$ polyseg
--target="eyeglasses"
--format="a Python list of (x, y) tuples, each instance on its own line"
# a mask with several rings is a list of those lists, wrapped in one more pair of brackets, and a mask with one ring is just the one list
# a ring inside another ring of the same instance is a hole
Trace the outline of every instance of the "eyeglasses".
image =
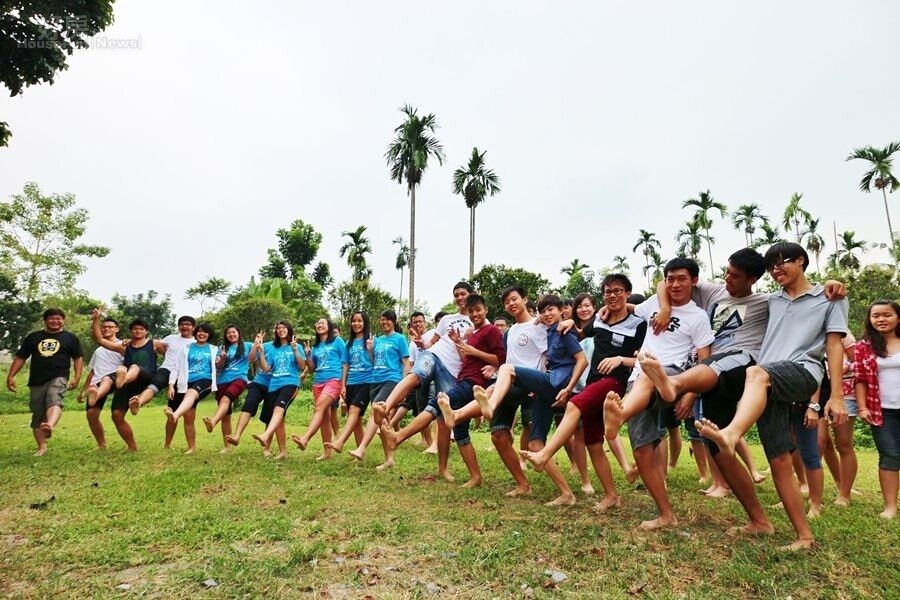
[(789, 258), (778, 261), (767, 267), (767, 271), (771, 272), (777, 269), (782, 269), (785, 264), (789, 264), (794, 262), (798, 259), (794, 258)]
[(609, 289), (604, 291), (604, 296), (612, 296), (621, 295), (627, 292), (624, 288), (612, 288), (614, 289)]

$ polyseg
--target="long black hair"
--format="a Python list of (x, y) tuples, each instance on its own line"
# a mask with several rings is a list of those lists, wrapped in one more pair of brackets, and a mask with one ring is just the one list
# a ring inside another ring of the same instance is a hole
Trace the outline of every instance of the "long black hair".
[[(330, 319), (326, 317), (322, 317), (327, 321), (327, 337), (324, 343), (329, 343), (333, 342), (336, 337), (335, 330), (337, 329), (337, 325)], [(318, 333), (314, 331), (315, 335), (315, 341), (312, 346), (317, 346), (322, 340)]]
[[(865, 320), (863, 338), (869, 340), (877, 356), (884, 358), (887, 356), (886, 341), (880, 332), (875, 329), (871, 322), (871, 317), (872, 309), (876, 306), (890, 306), (900, 318), (900, 304), (894, 301), (886, 299), (874, 301), (868, 308)], [(895, 329), (895, 335), (900, 337), (900, 322), (899, 322)]]
[(402, 326), (398, 323), (398, 319), (395, 310), (388, 309), (383, 311), (379, 316), (393, 322), (394, 326), (394, 331), (397, 333), (402, 333)]
[(230, 345), (227, 339), (227, 331), (232, 328), (236, 330), (238, 334), (234, 356), (234, 359), (237, 360), (243, 357), (245, 348), (244, 339), (240, 328), (234, 324), (228, 324), (223, 331), (223, 347), (227, 350)]
[(350, 317), (349, 336), (347, 342), (348, 344), (352, 344), (357, 337), (353, 330), (352, 323), (353, 319), (356, 315), (360, 315), (362, 317), (363, 325), (363, 329), (359, 338), (364, 345), (366, 340), (368, 340), (371, 334), (370, 327), (370, 321), (366, 312), (362, 310), (359, 310), (352, 313)]
[[(291, 323), (285, 320), (280, 320), (275, 325), (275, 330), (280, 325), (284, 325), (287, 330), (287, 334), (285, 339), (285, 343), (290, 344), (293, 339), (294, 333)], [(282, 344), (281, 337), (280, 339), (273, 329), (273, 347), (280, 347)]]
[(577, 310), (581, 303), (586, 299), (590, 300), (594, 308), (594, 314), (596, 314), (597, 308), (597, 302), (593, 295), (589, 293), (584, 292), (575, 296), (572, 303), (573, 310), (571, 319), (572, 318), (578, 329), (582, 329), (589, 323), (593, 321), (594, 318), (593, 314), (585, 323), (581, 321), (577, 314)]

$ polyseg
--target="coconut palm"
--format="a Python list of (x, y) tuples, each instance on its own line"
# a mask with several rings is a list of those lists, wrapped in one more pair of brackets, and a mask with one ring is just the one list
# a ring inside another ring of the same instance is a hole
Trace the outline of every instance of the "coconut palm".
[(900, 150), (900, 142), (893, 142), (881, 149), (869, 146), (854, 149), (846, 160), (862, 159), (870, 163), (871, 169), (864, 173), (859, 185), (860, 191), (871, 192), (872, 186), (882, 191), (892, 251), (890, 255), (894, 256), (894, 251), (896, 244), (892, 227), (886, 193), (895, 191), (900, 185), (900, 181), (892, 174), (892, 155)]
[(348, 241), (343, 244), (339, 249), (339, 255), (342, 259), (346, 257), (347, 263), (353, 271), (353, 277), (358, 280), (368, 279), (371, 275), (371, 269), (367, 266), (366, 255), (372, 253), (372, 249), (370, 241), (365, 234), (367, 228), (365, 225), (361, 225), (352, 231), (343, 231), (341, 235), (348, 238)]
[(765, 246), (770, 246), (779, 242), (785, 241), (777, 225), (771, 225), (768, 223), (764, 223), (759, 228), (762, 233), (762, 236), (754, 241), (753, 246), (755, 248), (759, 248)]
[(415, 263), (416, 255), (415, 224), (416, 190), (431, 158), (443, 165), (444, 155), (443, 147), (433, 135), (437, 127), (436, 118), (433, 114), (419, 116), (416, 109), (408, 104), (400, 109), (405, 115), (405, 121), (394, 129), (395, 136), (384, 155), (390, 170), (390, 178), (400, 183), (406, 183), (410, 202), (409, 306), (412, 311), (415, 299)]
[(560, 270), (560, 272), (570, 278), (576, 275), (589, 268), (589, 265), (581, 262), (579, 258), (575, 258), (567, 265)]
[(466, 166), (456, 169), (453, 176), (453, 194), (463, 195), (466, 206), (470, 209), (469, 280), (474, 277), (475, 225), (475, 210), (478, 205), (484, 202), (487, 196), (493, 196), (501, 191), (499, 177), (490, 169), (486, 169), (484, 158), (486, 152), (479, 152), (476, 146), (472, 151), (469, 161)]
[(702, 227), (704, 223), (701, 219), (694, 218), (686, 223), (677, 233), (675, 239), (679, 244), (677, 251), (680, 256), (688, 256), (697, 261), (698, 256), (702, 249), (702, 245), (705, 238)]
[[(658, 239), (656, 238), (655, 233), (649, 232), (643, 229), (639, 229), (639, 239), (633, 248), (633, 252), (637, 252), (639, 247), (644, 256), (645, 262), (644, 274), (646, 275), (649, 270), (650, 261), (652, 252), (657, 251), (662, 247)], [(650, 285), (650, 280), (648, 275), (648, 289)]]
[(700, 192), (697, 198), (690, 198), (682, 202), (682, 208), (693, 206), (698, 209), (694, 216), (694, 220), (698, 221), (705, 234), (705, 238), (707, 243), (710, 263), (709, 266), (711, 277), (713, 274), (714, 268), (711, 248), (712, 238), (709, 231), (713, 223), (712, 218), (710, 213), (714, 210), (718, 211), (723, 219), (727, 216), (727, 206), (723, 203), (715, 200), (711, 195), (710, 190), (704, 192)]
[(649, 294), (655, 293), (655, 286), (663, 277), (663, 273), (666, 262), (655, 248), (651, 247), (648, 261), (643, 270), (644, 275), (648, 277), (648, 286), (647, 290)]
[(799, 205), (803, 195), (802, 193), (793, 193), (783, 214), (782, 223), (785, 232), (794, 231), (796, 236), (796, 242), (800, 245), (802, 233), (801, 225), (808, 225), (812, 218), (809, 212)]
[(802, 235), (806, 250), (814, 255), (816, 262), (816, 272), (820, 272), (819, 258), (825, 247), (825, 240), (818, 231), (818, 227), (821, 219), (811, 219), (808, 224), (806, 231)]
[(845, 231), (838, 237), (838, 249), (829, 258), (829, 265), (833, 268), (839, 268), (849, 270), (856, 270), (860, 268), (861, 264), (860, 258), (856, 254), (857, 251), (862, 254), (868, 253), (867, 241), (855, 239), (855, 231)]
[[(399, 236), (392, 241), (392, 244), (400, 246), (395, 260), (395, 268), (400, 271), (400, 291), (398, 295), (398, 302), (402, 298), (403, 292), (403, 272), (409, 263), (410, 248), (405, 242), (401, 235)], [(410, 308), (410, 312), (414, 309)]]
[(630, 271), (630, 267), (625, 256), (618, 255), (613, 257), (613, 262), (612, 271), (618, 273), (626, 273)]
[(740, 205), (733, 214), (732, 222), (736, 230), (743, 230), (748, 248), (753, 246), (753, 235), (757, 228), (757, 224), (768, 224), (768, 218), (762, 214), (761, 210), (756, 203)]

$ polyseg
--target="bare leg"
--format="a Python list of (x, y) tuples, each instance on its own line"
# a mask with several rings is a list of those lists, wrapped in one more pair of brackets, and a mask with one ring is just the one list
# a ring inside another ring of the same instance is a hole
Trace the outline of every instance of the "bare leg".
[(225, 440), (226, 444), (237, 446), (243, 433), (252, 417), (250, 413), (241, 411), (239, 415), (235, 435), (226, 435)]
[(792, 453), (791, 458), (792, 466), (800, 487), (801, 493), (803, 495), (808, 495), (809, 491), (805, 467), (799, 454), (800, 453)]
[(46, 442), (46, 432), (39, 427), (37, 428), (33, 428), (33, 435), (37, 444), (38, 448), (34, 456), (42, 456), (46, 453), (47, 449)]
[(455, 481), (455, 477), (450, 473), (448, 466), (449, 455), (450, 437), (451, 430), (443, 423), (443, 420), (438, 420), (437, 424), (438, 434), (438, 470), (440, 475), (446, 480), (450, 482)]
[(654, 389), (649, 379), (640, 374), (632, 385), (632, 389), (623, 398), (615, 392), (609, 392), (604, 403), (604, 417), (605, 435), (608, 440), (615, 439), (621, 426), (630, 419), (644, 410), (649, 406)]
[(394, 431), (386, 420), (382, 420), (381, 431), (385, 444), (385, 464), (387, 469), (390, 466), (394, 466), (394, 457), (396, 448), (402, 443), (423, 429), (429, 426), (434, 419), (433, 415), (426, 411), (424, 411), (418, 415), (408, 424), (399, 431)]
[(177, 428), (177, 422), (173, 420), (168, 418), (168, 412), (167, 415), (167, 419), (165, 425), (165, 434), (164, 449), (171, 449), (174, 437), (175, 432)]
[(185, 393), (177, 409), (173, 411), (167, 407), (164, 411), (168, 418), (177, 422), (178, 419), (194, 409), (194, 405), (199, 396), (196, 390), (192, 389), (188, 389)]
[(765, 480), (766, 476), (759, 472), (752, 457), (748, 444), (743, 437), (737, 442), (736, 450), (742, 461), (746, 464), (754, 483), (760, 484)]
[(543, 471), (546, 464), (574, 433), (577, 428), (582, 415), (580, 409), (574, 404), (570, 402), (567, 405), (562, 419), (556, 428), (553, 434), (547, 442), (538, 452), (524, 451), (520, 451), (521, 457), (534, 465), (536, 471)]
[(681, 435), (680, 429), (678, 427), (669, 429), (669, 456), (668, 465), (669, 469), (675, 469), (679, 460), (682, 448), (683, 441)]
[(820, 516), (822, 508), (824, 485), (824, 472), (822, 468), (806, 470), (810, 504), (807, 516), (808, 520)]
[(120, 436), (126, 444), (127, 450), (130, 452), (134, 452), (138, 450), (134, 437), (132, 429), (125, 419), (125, 410), (114, 410), (112, 413), (112, 420)]
[(285, 410), (282, 406), (275, 406), (273, 409), (271, 418), (263, 434), (258, 435), (254, 433), (252, 437), (256, 440), (267, 450), (271, 443), (271, 440), (277, 428), (283, 423)]
[(516, 488), (506, 493), (506, 496), (512, 497), (531, 494), (532, 488), (528, 480), (525, 475), (513, 446), (513, 439), (511, 431), (507, 429), (500, 429), (491, 433), (492, 442), (498, 453), (503, 463), (512, 475), (516, 482)]
[(482, 413), (485, 418), (490, 421), (493, 415), (493, 409), (506, 398), (510, 388), (515, 379), (515, 366), (505, 363), (499, 367), (497, 378), (492, 391), (489, 404), (486, 406), (482, 403), (487, 396), (486, 393), (480, 400), (478, 390), (482, 390), (479, 385), (474, 388), (475, 396), (482, 408)]
[(396, 430), (405, 417), (409, 410), (409, 409), (401, 405), (395, 410), (394, 414), (389, 423), (390, 427)]
[(603, 488), (604, 492), (604, 498), (598, 503), (593, 506), (594, 510), (598, 512), (604, 512), (608, 509), (621, 506), (621, 500), (616, 489), (609, 462), (605, 454), (603, 447), (602, 442), (589, 445), (586, 449)]
[[(341, 453), (344, 445), (348, 440), (351, 434), (356, 433), (360, 420), (360, 408), (353, 404), (349, 409), (348, 417), (343, 431), (332, 441), (326, 446), (331, 448), (336, 452)], [(360, 429), (357, 439), (357, 448), (363, 438), (363, 434)]]
[(892, 519), (896, 516), (898, 500), (898, 489), (900, 489), (900, 471), (890, 471), (883, 469), (879, 469), (879, 481), (884, 501), (884, 509), (878, 516), (885, 519)]
[(784, 549), (795, 550), (812, 547), (814, 541), (814, 537), (805, 515), (804, 504), (798, 485), (792, 474), (792, 467), (789, 453), (784, 453), (770, 459), (769, 463), (776, 489), (790, 521), (797, 535), (797, 539)]
[[(330, 405), (333, 400), (331, 396), (323, 392), (315, 401), (315, 409), (313, 415), (307, 428), (302, 436), (292, 436), (293, 440), (301, 450), (305, 450), (311, 439), (320, 428), (330, 428), (328, 417), (328, 413), (330, 409)], [(330, 457), (331, 453), (331, 449), (326, 447), (326, 454)], [(327, 433), (328, 440), (330, 443), (330, 429)], [(323, 431), (323, 440), (326, 436)]]
[(231, 405), (231, 399), (224, 395), (218, 402), (216, 411), (212, 417), (207, 417), (203, 418), (203, 421), (208, 433), (211, 433), (217, 424), (226, 416)]
[(707, 467), (708, 459), (705, 444), (699, 440), (691, 440), (690, 443), (693, 456), (701, 481), (707, 481), (709, 476), (708, 468)]
[(474, 447), (471, 443), (461, 445), (457, 445), (460, 454), (469, 472), (469, 480), (462, 485), (463, 488), (470, 488), (482, 485), (483, 481)]
[(220, 422), (222, 427), (220, 427), (223, 441), (223, 449), (219, 452), (224, 453), (230, 451), (230, 446), (228, 442), (228, 438), (231, 437), (232, 429), (232, 424), (231, 415), (226, 413)]
[(100, 409), (88, 408), (86, 411), (86, 416), (89, 427), (90, 430), (97, 443), (98, 449), (106, 449), (107, 446), (105, 438), (105, 432), (100, 419), (102, 411)]
[(744, 509), (749, 519), (749, 523), (745, 526), (728, 530), (732, 533), (751, 534), (749, 535), (774, 533), (774, 528), (768, 519), (756, 494), (753, 482), (748, 471), (742, 467), (734, 456), (728, 456), (720, 452), (713, 457), (723, 477)]
[(111, 391), (113, 386), (113, 382), (108, 377), (104, 377), (100, 382), (96, 388), (89, 389), (88, 400), (88, 407), (91, 408), (95, 405), (98, 398), (108, 395)]
[(196, 439), (195, 420), (196, 410), (192, 408), (184, 414), (184, 419), (183, 428), (188, 446), (187, 454), (193, 454), (196, 449)]
[(278, 453), (275, 458), (278, 460), (284, 459), (287, 455), (287, 440), (285, 424), (282, 413), (282, 418), (279, 424), (274, 431), (274, 435), (278, 448)]
[(736, 445), (741, 438), (759, 418), (765, 410), (767, 402), (767, 392), (769, 384), (769, 377), (765, 370), (757, 366), (747, 368), (746, 375), (745, 389), (737, 408), (735, 416), (729, 425), (721, 430), (710, 421), (703, 419), (696, 422), (697, 428), (701, 435), (713, 441), (723, 453), (732, 457), (736, 451)]
[(854, 424), (855, 418), (851, 417), (846, 423), (834, 427), (835, 444), (840, 458), (840, 478), (838, 498), (834, 502), (839, 505), (849, 504), (858, 469), (858, 464), (854, 446)]
[(582, 429), (576, 429), (572, 439), (572, 459), (577, 469), (581, 479), (581, 491), (587, 495), (592, 495), (595, 491), (593, 487), (587, 467), (587, 456), (583, 431)]
[(667, 527), (673, 527), (678, 524), (667, 496), (663, 474), (656, 461), (653, 444), (648, 444), (633, 451), (636, 463), (645, 486), (659, 509), (659, 517), (655, 519), (644, 521), (640, 524), (641, 529), (652, 530)]
[(639, 474), (636, 465), (632, 465), (629, 460), (622, 441), (620, 437), (617, 437), (613, 440), (607, 440), (611, 451), (620, 465), (626, 477), (627, 482), (631, 484), (635, 482)]

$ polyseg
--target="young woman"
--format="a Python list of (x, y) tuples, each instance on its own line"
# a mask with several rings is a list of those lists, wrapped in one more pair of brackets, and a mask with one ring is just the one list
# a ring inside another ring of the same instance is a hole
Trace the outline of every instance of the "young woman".
[(886, 519), (893, 519), (897, 514), (898, 491), (900, 484), (900, 303), (888, 300), (874, 302), (869, 308), (864, 327), (863, 339), (857, 343), (855, 350), (856, 380), (855, 388), (858, 412), (858, 417), (870, 425), (879, 456), (879, 481), (884, 500), (884, 509), (879, 516)]
[(308, 369), (314, 373), (313, 388), (315, 407), (313, 416), (303, 436), (292, 435), (292, 439), (301, 450), (305, 450), (314, 434), (320, 429), (325, 451), (316, 460), (326, 460), (331, 458), (333, 450), (330, 446), (332, 431), (330, 424), (330, 414), (333, 401), (340, 396), (342, 389), (342, 382), (346, 381), (349, 365), (349, 359), (345, 342), (335, 334), (336, 325), (327, 318), (320, 318), (315, 325), (316, 340), (312, 347), (306, 345), (307, 356), (306, 361)]
[[(264, 359), (267, 352), (271, 357), (273, 342), (264, 342), (265, 332), (258, 332), (248, 354), (248, 363), (257, 365), (257, 371), (255, 377), (247, 386), (247, 393), (241, 409), (235, 433), (231, 435), (226, 435), (225, 440), (227, 444), (236, 446), (240, 443), (240, 439), (251, 418), (256, 415), (259, 406), (263, 403), (263, 408), (259, 418), (267, 426), (272, 417), (272, 404), (264, 404), (272, 374), (268, 369), (268, 363)], [(282, 453), (286, 451), (286, 436), (283, 428), (276, 430), (276, 438)], [(264, 455), (269, 456), (268, 447), (264, 447)], [(266, 370), (261, 367), (261, 362), (266, 362)]]
[(349, 363), (346, 378), (342, 386), (342, 396), (348, 408), (348, 417), (343, 431), (339, 433), (334, 441), (326, 444), (326, 448), (331, 448), (339, 453), (352, 433), (358, 447), (363, 437), (361, 419), (369, 403), (371, 381), (374, 358), (374, 344), (371, 338), (369, 318), (364, 311), (356, 311), (351, 317), (351, 336), (347, 344)]
[(194, 416), (197, 403), (217, 389), (215, 361), (217, 353), (217, 347), (209, 343), (214, 333), (210, 323), (200, 323), (193, 332), (196, 341), (188, 345), (182, 352), (179, 360), (170, 374), (168, 394), (169, 404), (164, 411), (170, 424), (175, 425), (180, 417), (185, 416), (184, 427), (189, 446), (186, 454), (194, 453), (196, 446), (196, 438), (194, 428)]
[[(853, 370), (856, 340), (852, 334), (848, 333), (843, 340), (845, 357), (842, 385), (845, 403), (848, 413), (848, 420), (840, 425), (831, 425), (827, 419), (818, 419), (818, 439), (819, 453), (827, 465), (838, 489), (838, 495), (833, 503), (839, 506), (849, 505), (852, 493), (860, 493), (853, 489), (858, 470), (858, 464), (854, 446), (854, 438), (853, 434), (857, 415), (857, 405), (855, 397)], [(820, 402), (823, 406), (830, 398), (830, 383), (827, 376), (823, 380), (820, 395)]]
[(216, 361), (216, 366), (218, 370), (216, 398), (218, 406), (214, 415), (203, 419), (207, 431), (211, 434), (217, 423), (221, 422), (221, 430), (224, 445), (222, 453), (229, 451), (227, 439), (231, 432), (231, 417), (233, 404), (248, 386), (249, 355), (252, 344), (244, 341), (241, 331), (236, 325), (230, 324), (225, 328), (223, 343)]
[(291, 324), (286, 321), (279, 321), (276, 325), (271, 348), (259, 354), (260, 369), (271, 373), (263, 409), (264, 414), (271, 406), (271, 414), (265, 431), (262, 435), (253, 434), (253, 438), (259, 441), (267, 455), (273, 435), (278, 439), (279, 453), (275, 458), (282, 459), (286, 457), (286, 451), (281, 440), (285, 439), (284, 428), (285, 413), (296, 396), (300, 383), (300, 371), (305, 363), (307, 355), (299, 346)]

